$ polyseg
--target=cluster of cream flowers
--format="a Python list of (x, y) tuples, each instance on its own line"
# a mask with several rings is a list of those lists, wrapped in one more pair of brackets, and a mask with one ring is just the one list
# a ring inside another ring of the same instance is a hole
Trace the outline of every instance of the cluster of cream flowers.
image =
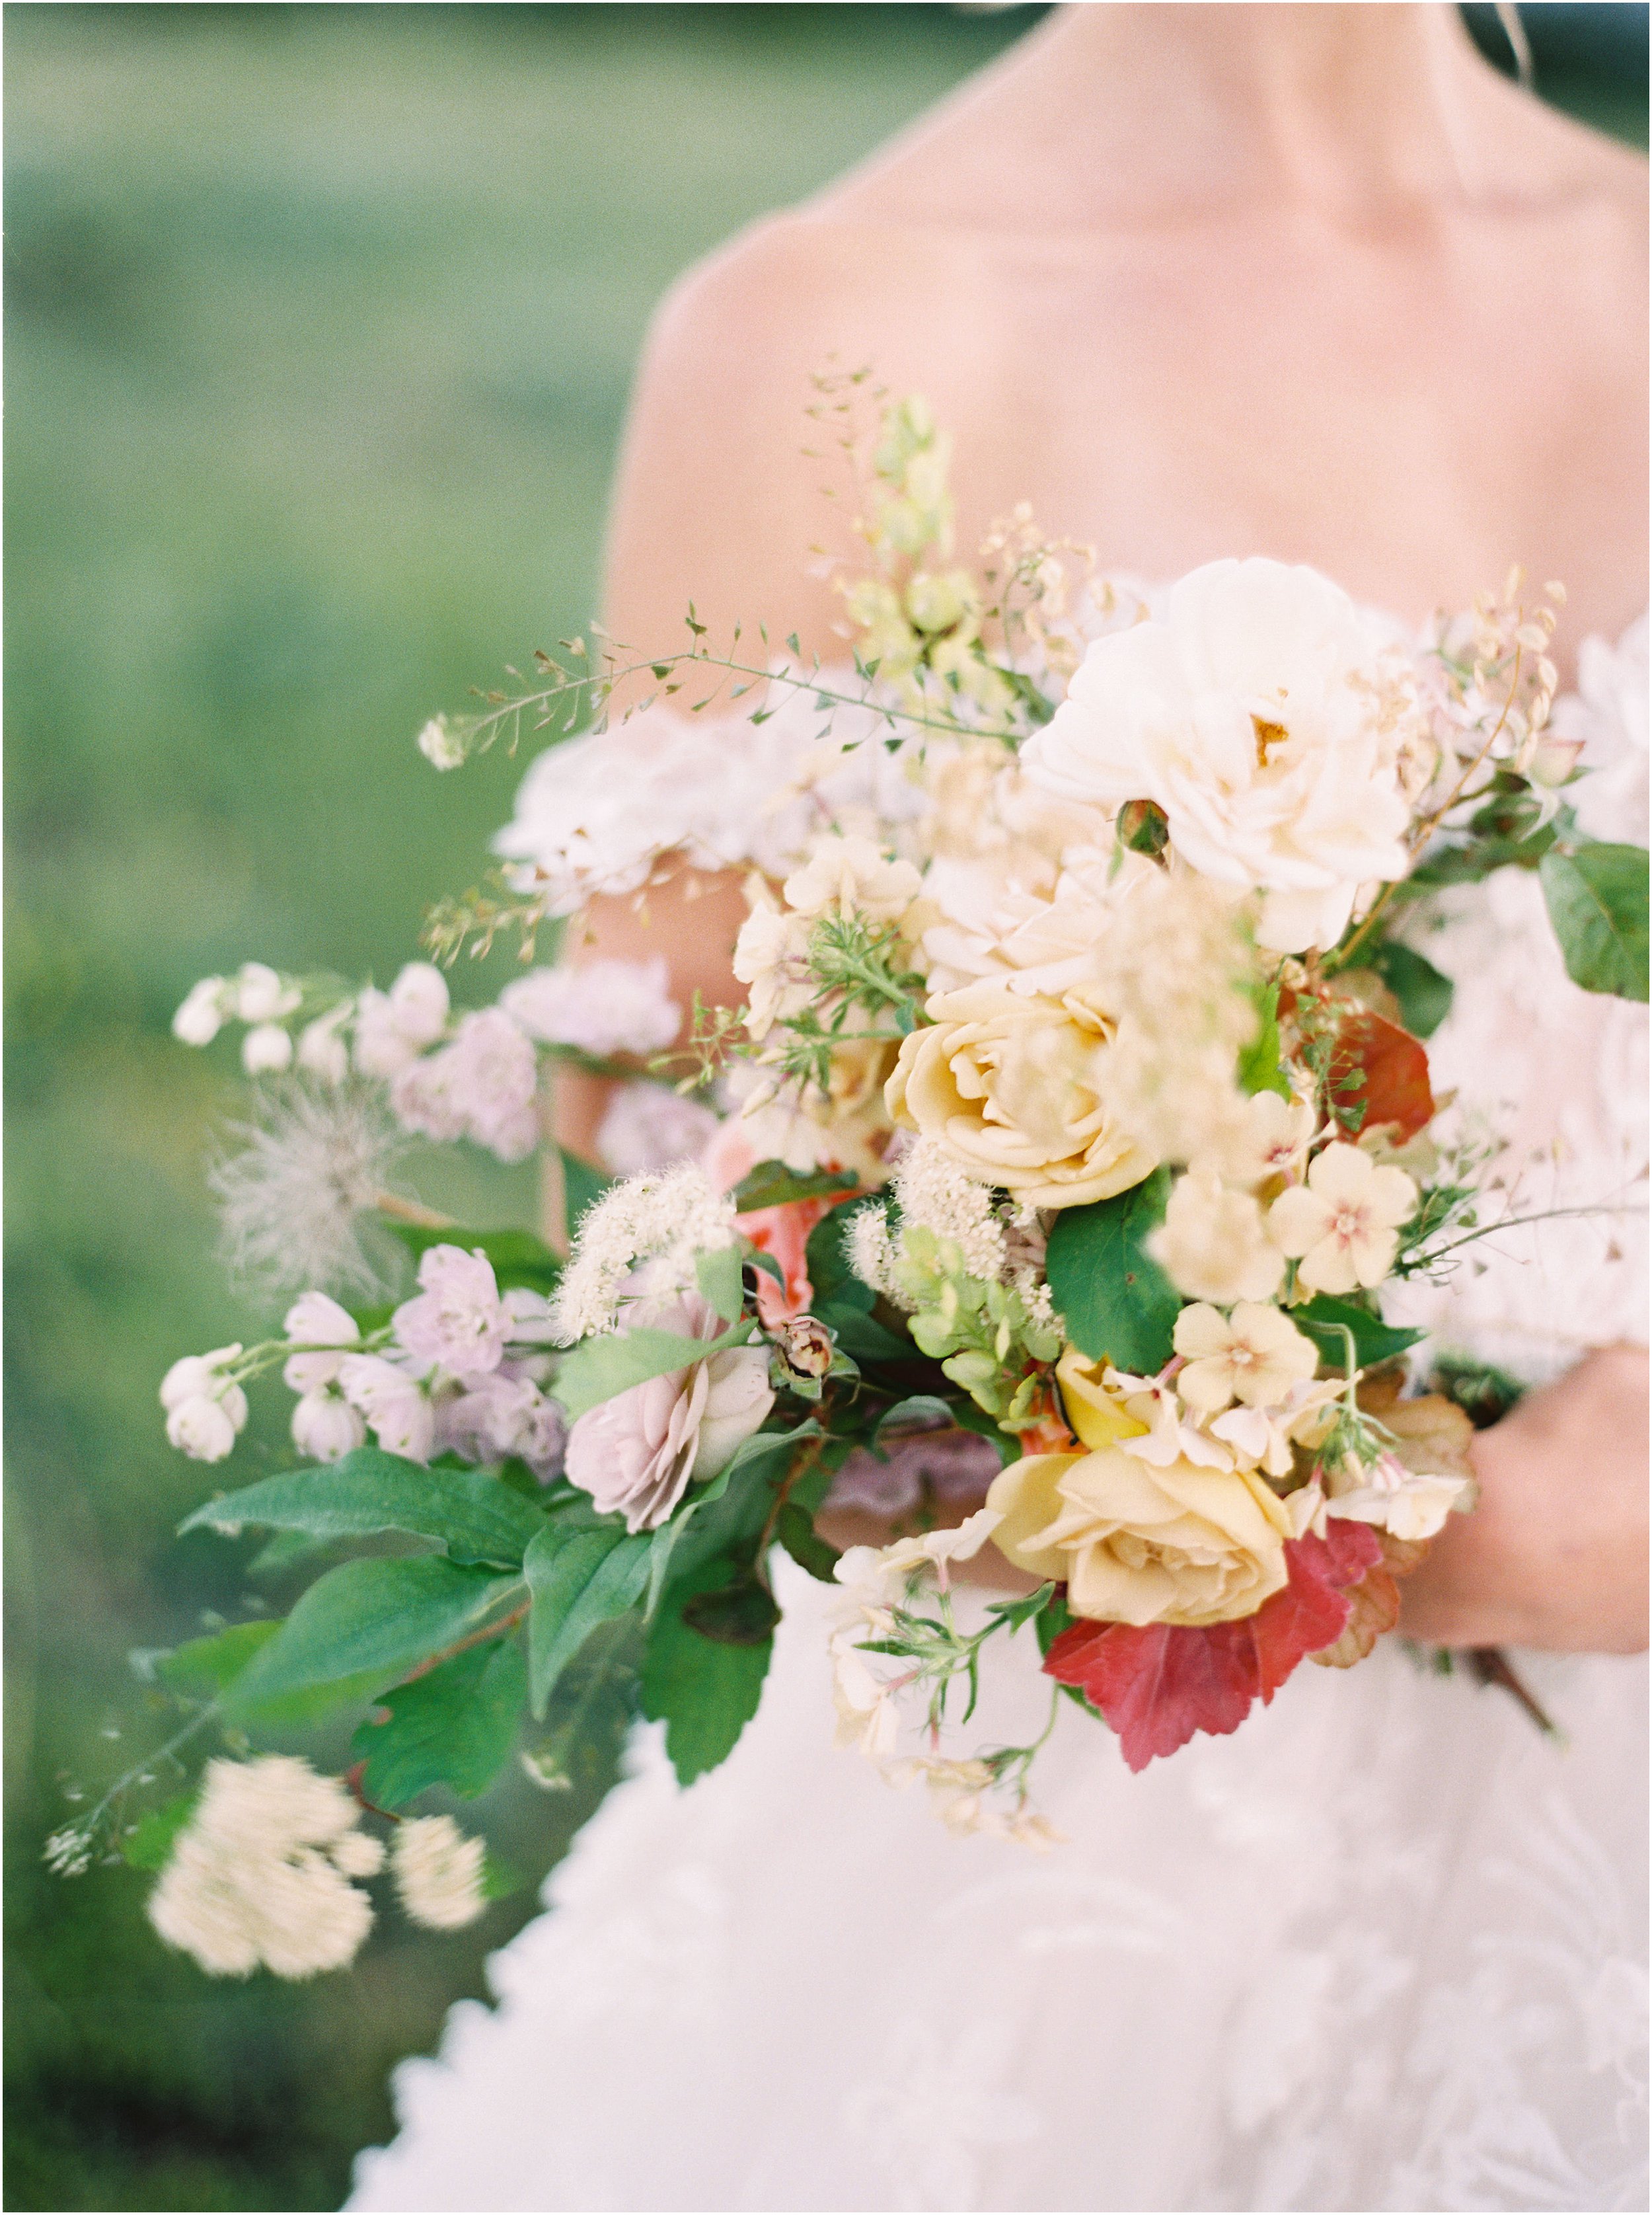
[(661, 1175), (645, 1175), (625, 1180), (606, 1192), (582, 1215), (572, 1257), (553, 1301), (553, 1320), (559, 1342), (571, 1346), (589, 1335), (616, 1330), (627, 1298), (635, 1296), (633, 1278), (639, 1264), (649, 1263), (647, 1293), (653, 1298), (686, 1291), (696, 1282), (695, 1256), (734, 1246), (740, 1237), (733, 1202), (713, 1188), (702, 1167), (686, 1162)]

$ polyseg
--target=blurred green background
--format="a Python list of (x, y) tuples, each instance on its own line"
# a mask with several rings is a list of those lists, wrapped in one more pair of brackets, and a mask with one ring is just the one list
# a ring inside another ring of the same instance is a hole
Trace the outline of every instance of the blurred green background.
[[(756, 213), (809, 192), (1020, 34), (1037, 13), (921, 6), (8, 7), (8, 2205), (14, 2208), (330, 2208), (346, 2194), (352, 2153), (389, 2133), (389, 2068), (434, 2042), (450, 2002), (483, 1991), (481, 1961), (534, 1908), (533, 1883), (456, 1937), (376, 1934), (352, 1978), (214, 1984), (158, 1945), (140, 1913), (146, 1881), (122, 1869), (59, 1883), (40, 1868), (42, 1836), (160, 1734), (125, 1656), (285, 1594), (248, 1595), (243, 1548), (169, 1537), (205, 1479), (163, 1442), (155, 1384), (177, 1353), (264, 1332), (271, 1318), (225, 1289), (200, 1172), (211, 1133), (238, 1101), (232, 1048), (192, 1053), (168, 1039), (169, 1013), (194, 978), (249, 958), (388, 979), (411, 952), (424, 905), (473, 880), (518, 771), (501, 756), (438, 782), (411, 745), (425, 715), (587, 619), (596, 589), (602, 512), (630, 370), (651, 304), (679, 269)], [(1527, 9), (1542, 92), (1645, 144), (1645, 7)], [(515, 1776), (479, 1812), (535, 1882), (583, 1816), (578, 1795), (545, 1797)], [(532, 1219), (531, 1173), (448, 1156), (414, 1169), (426, 1197), (468, 1220)], [(266, 1395), (240, 1454), (247, 1477), (283, 1452), (278, 1393)], [(1475, 32), (1502, 59), (1494, 11), (1477, 9)]]

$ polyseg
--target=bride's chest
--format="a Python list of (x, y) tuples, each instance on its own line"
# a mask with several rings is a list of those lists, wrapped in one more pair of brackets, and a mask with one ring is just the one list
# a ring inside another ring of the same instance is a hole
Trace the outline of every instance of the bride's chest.
[(964, 526), (1026, 497), (1046, 527), (1093, 540), (1103, 564), (1162, 576), (1226, 553), (1257, 551), (1313, 562), (1363, 598), (1416, 618), (1500, 581), (1511, 559), (1568, 584), (1576, 629), (1614, 634), (1645, 604), (1645, 347), (1638, 273), (1603, 252), (1564, 273), (1509, 254), (1484, 267), (1399, 251), (1239, 236), (1227, 243), (979, 257), (970, 283), (947, 288), (955, 309), (931, 316), (926, 389), (959, 436), (958, 482), (971, 495)]

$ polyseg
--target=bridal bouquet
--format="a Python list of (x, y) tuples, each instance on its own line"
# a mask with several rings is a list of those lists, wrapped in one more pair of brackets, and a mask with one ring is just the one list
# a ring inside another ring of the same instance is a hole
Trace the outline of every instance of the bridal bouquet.
[[(1366, 613), (1318, 573), (1260, 559), (1219, 561), (1151, 595), (1099, 580), (1083, 549), (1043, 543), (1024, 512), (993, 533), (974, 572), (953, 563), (944, 438), (915, 402), (887, 407), (858, 483), (860, 562), (842, 574), (843, 666), (805, 662), (796, 640), (716, 648), (691, 613), (688, 647), (658, 661), (579, 641), (419, 739), (438, 768), (533, 726), (558, 731), (525, 780), (498, 883), (432, 911), (427, 944), (441, 959), (575, 915), (599, 895), (637, 901), (706, 871), (743, 871), (750, 912), (731, 953), (745, 1005), (683, 1016), (663, 961), (528, 967), (493, 1006), (455, 1015), (442, 967), (411, 963), (388, 992), (249, 966), (192, 991), (175, 1028), (196, 1046), (236, 1022), (259, 1104), (216, 1179), (237, 1258), (297, 1293), (278, 1339), (180, 1359), (160, 1388), (174, 1445), (212, 1463), (232, 1452), (254, 1377), (281, 1371), (297, 1465), (205, 1500), (183, 1527), (266, 1534), (254, 1574), (318, 1570), (283, 1620), (261, 1614), (144, 1663), (185, 1714), (144, 1785), (211, 1730), (230, 1748), (141, 1818), (130, 1777), (52, 1844), (66, 1870), (113, 1850), (160, 1871), (151, 1918), (211, 1970), (301, 1974), (350, 1960), (373, 1915), (363, 1883), (389, 1857), (406, 1911), (436, 1928), (468, 1920), (495, 1882), (483, 1845), (424, 1795), (475, 1796), (514, 1755), (549, 1789), (588, 1771), (638, 1712), (658, 1721), (685, 1783), (725, 1759), (757, 1705), (778, 1618), (776, 1552), (836, 1591), (831, 1651), (842, 1741), (931, 1790), (950, 1825), (1044, 1840), (1027, 1786), (1038, 1743), (954, 1747), (992, 1643), (1111, 1731), (1133, 1770), (1271, 1702), (1300, 1663), (1353, 1666), (1397, 1621), (1398, 1582), (1474, 1493), (1465, 1449), (1502, 1380), (1458, 1364), (1416, 1379), (1382, 1298), (1514, 1218), (1494, 1141), (1434, 1095), (1426, 1043), (1453, 991), (1421, 949), (1430, 900), (1508, 866), (1538, 872), (1569, 973), (1586, 990), (1646, 997), (1646, 856), (1581, 836), (1564, 795), (1588, 765), (1552, 716), (1555, 586), (1530, 605), (1518, 580), (1416, 639)], [(402, 1132), (519, 1158), (542, 1146), (572, 1227), (566, 1258), (531, 1232), (450, 1224), (394, 1183)], [(546, 1138), (548, 1074), (558, 1062), (621, 1078), (599, 1141), (609, 1175)], [(345, 1778), (257, 1742), (352, 1703), (362, 1715)], [(966, 1608), (953, 1580), (989, 1539), (1016, 1574)], [(820, 414), (841, 426), (854, 395), (830, 386)], [(395, 1254), (418, 1283), (394, 1298)]]

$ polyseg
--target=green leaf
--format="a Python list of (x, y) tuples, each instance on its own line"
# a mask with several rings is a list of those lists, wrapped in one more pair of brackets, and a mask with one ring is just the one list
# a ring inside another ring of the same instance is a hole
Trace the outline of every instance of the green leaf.
[(871, 1201), (847, 1204), (831, 1211), (812, 1229), (805, 1245), (805, 1264), (812, 1291), (814, 1313), (821, 1316), (823, 1302), (869, 1313), (876, 1298), (872, 1288), (855, 1277), (849, 1266), (846, 1244), (846, 1231), (862, 1206), (877, 1203)]
[(180, 1525), (180, 1532), (205, 1525), (230, 1537), (249, 1525), (302, 1532), (311, 1539), (330, 1539), (397, 1531), (436, 1540), (456, 1562), (517, 1567), (529, 1542), (545, 1525), (541, 1511), (513, 1488), (479, 1470), (428, 1469), (372, 1446), (363, 1446), (331, 1465), (292, 1470), (205, 1503)]
[(248, 1576), (260, 1580), (284, 1575), (296, 1569), (315, 1567), (332, 1550), (332, 1541), (312, 1539), (299, 1531), (278, 1531), (245, 1566)]
[(1425, 1336), (1424, 1331), (1386, 1326), (1379, 1317), (1357, 1304), (1320, 1293), (1304, 1305), (1289, 1310), (1289, 1319), (1316, 1344), (1323, 1358), (1335, 1368), (1343, 1368), (1347, 1358), (1343, 1328), (1353, 1333), (1356, 1362), (1361, 1368), (1372, 1368), (1392, 1359)]
[(418, 1260), (431, 1248), (450, 1244), (469, 1253), (480, 1249), (492, 1265), (500, 1291), (522, 1286), (548, 1295), (555, 1290), (564, 1267), (560, 1258), (535, 1233), (517, 1228), (484, 1231), (462, 1226), (434, 1230), (387, 1219), (387, 1226)]
[(571, 1237), (587, 1208), (609, 1188), (615, 1181), (596, 1166), (565, 1147), (560, 1149), (563, 1173), (566, 1219)]
[(714, 1642), (746, 1646), (768, 1642), (780, 1619), (780, 1610), (768, 1590), (753, 1572), (736, 1579), (732, 1584), (694, 1595), (685, 1602), (682, 1611), (684, 1623)]
[(1092, 1360), (1107, 1359), (1122, 1371), (1154, 1374), (1173, 1353), (1172, 1332), (1182, 1303), (1169, 1279), (1143, 1249), (1143, 1242), (1162, 1219), (1170, 1187), (1170, 1172), (1161, 1166), (1144, 1181), (1112, 1199), (1060, 1212), (1048, 1242), (1046, 1268), (1052, 1298), (1071, 1341)]
[(881, 1451), (882, 1435), (885, 1429), (902, 1425), (936, 1426), (939, 1423), (952, 1424), (956, 1419), (952, 1403), (934, 1395), (917, 1394), (900, 1399), (884, 1411), (874, 1427), (874, 1442)]
[(1249, 1095), (1270, 1089), (1288, 1099), (1291, 1089), (1281, 1065), (1281, 1039), (1277, 1016), (1279, 993), (1276, 984), (1267, 987), (1258, 997), (1258, 1028), (1257, 1036), (1240, 1055), (1238, 1073), (1240, 1087)]
[(750, 1342), (754, 1325), (741, 1321), (710, 1341), (646, 1328), (597, 1335), (584, 1340), (564, 1358), (554, 1381), (546, 1389), (563, 1404), (571, 1420), (639, 1384), (688, 1365), (713, 1353)]
[(770, 1160), (757, 1164), (731, 1193), (738, 1213), (750, 1213), (799, 1200), (856, 1191), (861, 1181), (854, 1172), (817, 1171), (804, 1173), (793, 1171), (782, 1161)]
[(695, 1254), (695, 1273), (699, 1292), (725, 1325), (734, 1322), (741, 1315), (743, 1301), (742, 1255), (740, 1247), (734, 1245)]
[(264, 1618), (234, 1625), (219, 1633), (187, 1641), (156, 1663), (154, 1674), (172, 1691), (189, 1698), (216, 1699), (248, 1666), (256, 1654), (282, 1627), (280, 1620)]
[(1635, 845), (1589, 843), (1566, 853), (1555, 848), (1544, 856), (1538, 873), (1569, 977), (1584, 990), (1643, 1003), (1648, 999), (1649, 921), (1647, 851)]
[(1013, 1633), (1041, 1614), (1055, 1597), (1057, 1587), (1054, 1582), (1046, 1582), (1033, 1592), (1009, 1602), (989, 1602), (988, 1612), (1000, 1617)]
[(380, 1687), (394, 1683), (411, 1668), (482, 1626), (523, 1588), (519, 1579), (456, 1564), (438, 1555), (349, 1561), (326, 1573), (303, 1593), (285, 1621), (228, 1690), (224, 1704), (229, 1713), (245, 1717), (291, 1697), (349, 1684)]
[(725, 1760), (757, 1708), (772, 1649), (772, 1636), (755, 1644), (724, 1643), (704, 1635), (684, 1620), (684, 1608), (698, 1596), (727, 1588), (739, 1575), (741, 1564), (714, 1558), (670, 1587), (652, 1628), (642, 1670), (642, 1711), (652, 1720), (665, 1721), (667, 1750), (681, 1783), (687, 1785)]
[(814, 1311), (819, 1319), (829, 1323), (836, 1334), (840, 1347), (858, 1362), (909, 1361), (921, 1358), (910, 1340), (896, 1336), (870, 1316), (835, 1302), (816, 1305)]
[(653, 1534), (629, 1534), (621, 1528), (606, 1526), (563, 1534), (548, 1529), (530, 1546), (523, 1565), (533, 1603), (528, 1629), (531, 1707), (535, 1718), (541, 1717), (558, 1676), (599, 1623), (627, 1613), (638, 1601), (646, 1581)]
[(775, 1537), (786, 1553), (811, 1576), (823, 1582), (834, 1583), (835, 1566), (841, 1556), (838, 1551), (816, 1533), (811, 1517), (796, 1501), (788, 1500), (782, 1506), (776, 1524)]
[(1398, 1000), (1403, 1027), (1416, 1038), (1427, 1040), (1449, 1013), (1454, 993), (1453, 982), (1434, 967), (1422, 954), (1398, 941), (1386, 940), (1370, 950), (1364, 963), (1380, 977)]
[(168, 1860), (175, 1840), (195, 1811), (201, 1793), (199, 1782), (172, 1801), (143, 1816), (131, 1832), (119, 1841), (119, 1850), (124, 1860), (132, 1868), (147, 1872), (158, 1872)]
[(599, 1624), (561, 1672), (548, 1703), (544, 1736), (524, 1751), (524, 1769), (542, 1790), (573, 1790), (593, 1797), (613, 1782), (623, 1742), (639, 1709), (639, 1670), (645, 1645), (641, 1617), (634, 1612)]
[(445, 1785), (461, 1798), (473, 1798), (485, 1789), (511, 1755), (527, 1689), (525, 1666), (519, 1640), (508, 1635), (467, 1649), (384, 1696), (385, 1719), (369, 1718), (358, 1727), (351, 1745), (353, 1756), (366, 1762), (362, 1782), (366, 1796), (384, 1807), (398, 1808), (433, 1786)]

